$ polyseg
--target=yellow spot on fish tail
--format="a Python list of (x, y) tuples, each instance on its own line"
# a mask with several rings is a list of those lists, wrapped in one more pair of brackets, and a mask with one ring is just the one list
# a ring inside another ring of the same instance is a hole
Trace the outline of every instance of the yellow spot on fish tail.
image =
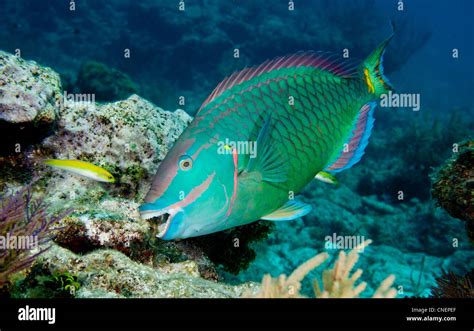
[(365, 80), (368, 87), (368, 92), (370, 93), (374, 93), (375, 91), (374, 85), (373, 84), (369, 75), (369, 72), (367, 68), (365, 68), (364, 71)]

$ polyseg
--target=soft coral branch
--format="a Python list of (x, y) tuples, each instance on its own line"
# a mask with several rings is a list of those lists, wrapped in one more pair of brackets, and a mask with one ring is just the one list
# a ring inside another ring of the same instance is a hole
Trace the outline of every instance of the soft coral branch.
[(52, 225), (69, 214), (72, 210), (66, 210), (57, 215), (50, 215), (47, 210), (47, 206), (43, 199), (34, 199), (32, 195), (32, 183), (18, 190), (16, 193), (1, 196), (0, 223), (0, 234), (3, 238), (4, 246), (8, 246), (8, 238), (18, 238), (25, 237), (34, 238), (35, 247), (0, 247), (0, 286), (7, 282), (8, 278), (11, 274), (27, 268), (32, 264), (36, 257), (46, 251), (50, 247), (45, 245), (54, 238), (54, 229)]

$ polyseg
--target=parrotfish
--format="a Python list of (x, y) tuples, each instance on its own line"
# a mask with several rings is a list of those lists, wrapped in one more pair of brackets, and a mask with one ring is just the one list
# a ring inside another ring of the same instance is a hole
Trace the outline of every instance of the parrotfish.
[(65, 170), (72, 173), (97, 181), (103, 182), (114, 183), (116, 179), (108, 171), (100, 167), (95, 165), (88, 162), (77, 160), (64, 160), (52, 159), (48, 159), (43, 161), (43, 163), (52, 167)]
[[(160, 164), (144, 203), (139, 209), (143, 219), (157, 218), (159, 232), (158, 237), (167, 240), (200, 236), (251, 223), (259, 220), (284, 221), (299, 219), (311, 211), (311, 206), (299, 200), (296, 194), (315, 178), (335, 183), (334, 174), (349, 168), (360, 160), (368, 143), (374, 121), (374, 110), (381, 95), (393, 89), (383, 72), (382, 58), (393, 33), (363, 61), (356, 65), (329, 53), (317, 52), (301, 52), (269, 60), (258, 66), (244, 69), (229, 76), (218, 85), (200, 107), (195, 117)], [(251, 157), (244, 146), (255, 143), (256, 149)]]

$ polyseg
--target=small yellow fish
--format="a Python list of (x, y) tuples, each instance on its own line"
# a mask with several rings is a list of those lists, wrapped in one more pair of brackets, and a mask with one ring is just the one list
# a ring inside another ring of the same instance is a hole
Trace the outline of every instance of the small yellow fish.
[(338, 183), (337, 179), (331, 174), (327, 172), (323, 171), (320, 171), (315, 177), (316, 179), (326, 183), (331, 183), (329, 184), (337, 185)]
[(100, 167), (90, 163), (82, 161), (76, 160), (64, 160), (52, 159), (48, 159), (43, 161), (44, 164), (71, 172), (87, 178), (102, 182), (115, 183), (115, 178), (108, 171)]

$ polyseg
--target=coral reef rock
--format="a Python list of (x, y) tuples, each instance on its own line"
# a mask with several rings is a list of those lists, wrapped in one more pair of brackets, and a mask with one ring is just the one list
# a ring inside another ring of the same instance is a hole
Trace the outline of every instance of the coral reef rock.
[[(76, 274), (80, 271), (72, 265), (77, 262), (87, 270), (93, 270), (99, 278), (78, 277), (86, 280), (78, 296), (107, 297), (111, 296), (162, 297), (178, 296), (193, 297), (239, 297), (242, 291), (236, 288), (207, 281), (219, 279), (215, 267), (199, 247), (190, 244), (167, 242), (156, 239), (154, 224), (140, 218), (138, 208), (144, 197), (160, 162), (192, 118), (182, 110), (172, 112), (164, 110), (136, 95), (113, 103), (97, 103), (86, 94), (66, 94), (62, 97), (59, 76), (51, 70), (4, 53), (0, 53), (4, 62), (2, 84), (2, 122), (8, 124), (37, 125), (40, 118), (46, 118), (48, 123), (54, 124), (48, 134), (31, 142), (34, 148), (22, 151), (20, 161), (16, 161), (9, 166), (9, 170), (18, 172), (19, 168), (14, 165), (23, 160), (27, 160), (21, 171), (36, 175), (35, 195), (41, 196), (51, 215), (57, 215), (66, 210), (73, 212), (53, 225), (57, 228), (54, 247), (39, 259), (36, 265), (41, 264), (38, 270), (63, 268), (65, 272)], [(40, 165), (43, 158), (70, 159), (88, 161), (109, 170), (116, 179), (116, 183), (101, 183), (66, 172)], [(22, 187), (23, 182), (9, 175), (2, 188), (15, 191)], [(14, 89), (18, 90), (18, 104), (14, 103), (16, 97), (8, 99)], [(7, 138), (10, 145), (15, 145), (17, 133)], [(20, 109), (21, 104), (31, 105), (31, 109)], [(121, 265), (118, 269), (113, 269), (114, 264)]]
[[(0, 131), (5, 139), (0, 146), (0, 163), (3, 168), (19, 163), (19, 158), (28, 146), (39, 142), (45, 137), (52, 132), (53, 124), (57, 118), (58, 112), (57, 106), (61, 99), (61, 84), (59, 75), (50, 69), (38, 65), (33, 61), (27, 61), (14, 55), (0, 51)], [(4, 158), (11, 155), (9, 160)]]
[(462, 220), (466, 222), (466, 229), (471, 242), (474, 242), (474, 141), (470, 140), (459, 144), (459, 151), (454, 157), (447, 161), (445, 165), (440, 168), (436, 174), (432, 176), (433, 181), (432, 192), (433, 197), (437, 200), (437, 204), (445, 209), (451, 216)]
[(123, 99), (139, 91), (136, 86), (131, 80), (129, 76), (115, 69), (110, 68), (105, 64), (93, 61), (86, 61), (81, 65), (76, 82), (77, 88), (83, 93), (94, 93), (96, 101), (113, 101)]
[(470, 272), (463, 276), (460, 276), (452, 272), (443, 272), (442, 276), (436, 278), (437, 286), (432, 288), (432, 297), (437, 298), (474, 298), (474, 272), (473, 268)]
[(171, 112), (163, 110), (136, 95), (132, 95), (126, 100), (101, 105), (90, 102), (65, 102), (58, 123), (58, 134), (47, 138), (43, 145), (54, 151), (54, 157), (61, 159), (77, 159), (91, 162), (101, 166), (110, 171), (115, 177), (118, 182), (118, 186), (129, 196), (139, 188), (141, 182), (148, 182), (154, 174), (159, 163), (164, 157), (170, 147), (191, 120), (191, 117), (182, 110)]
[(59, 101), (61, 85), (59, 75), (50, 69), (38, 65), (33, 61), (26, 61), (17, 56), (0, 51), (0, 119), (12, 123), (27, 123), (31, 122), (40, 123), (50, 123), (54, 121), (56, 116), (56, 103)]
[(228, 298), (239, 297), (246, 291), (255, 291), (259, 286), (253, 282), (235, 286), (209, 281), (199, 277), (196, 264), (189, 261), (169, 264), (161, 268), (153, 268), (133, 261), (121, 253), (114, 250), (99, 250), (81, 256), (55, 245), (36, 261), (43, 269), (47, 268), (52, 273), (65, 272), (77, 276), (78, 281), (81, 285), (75, 296), (79, 298), (113, 297), (156, 298)]

